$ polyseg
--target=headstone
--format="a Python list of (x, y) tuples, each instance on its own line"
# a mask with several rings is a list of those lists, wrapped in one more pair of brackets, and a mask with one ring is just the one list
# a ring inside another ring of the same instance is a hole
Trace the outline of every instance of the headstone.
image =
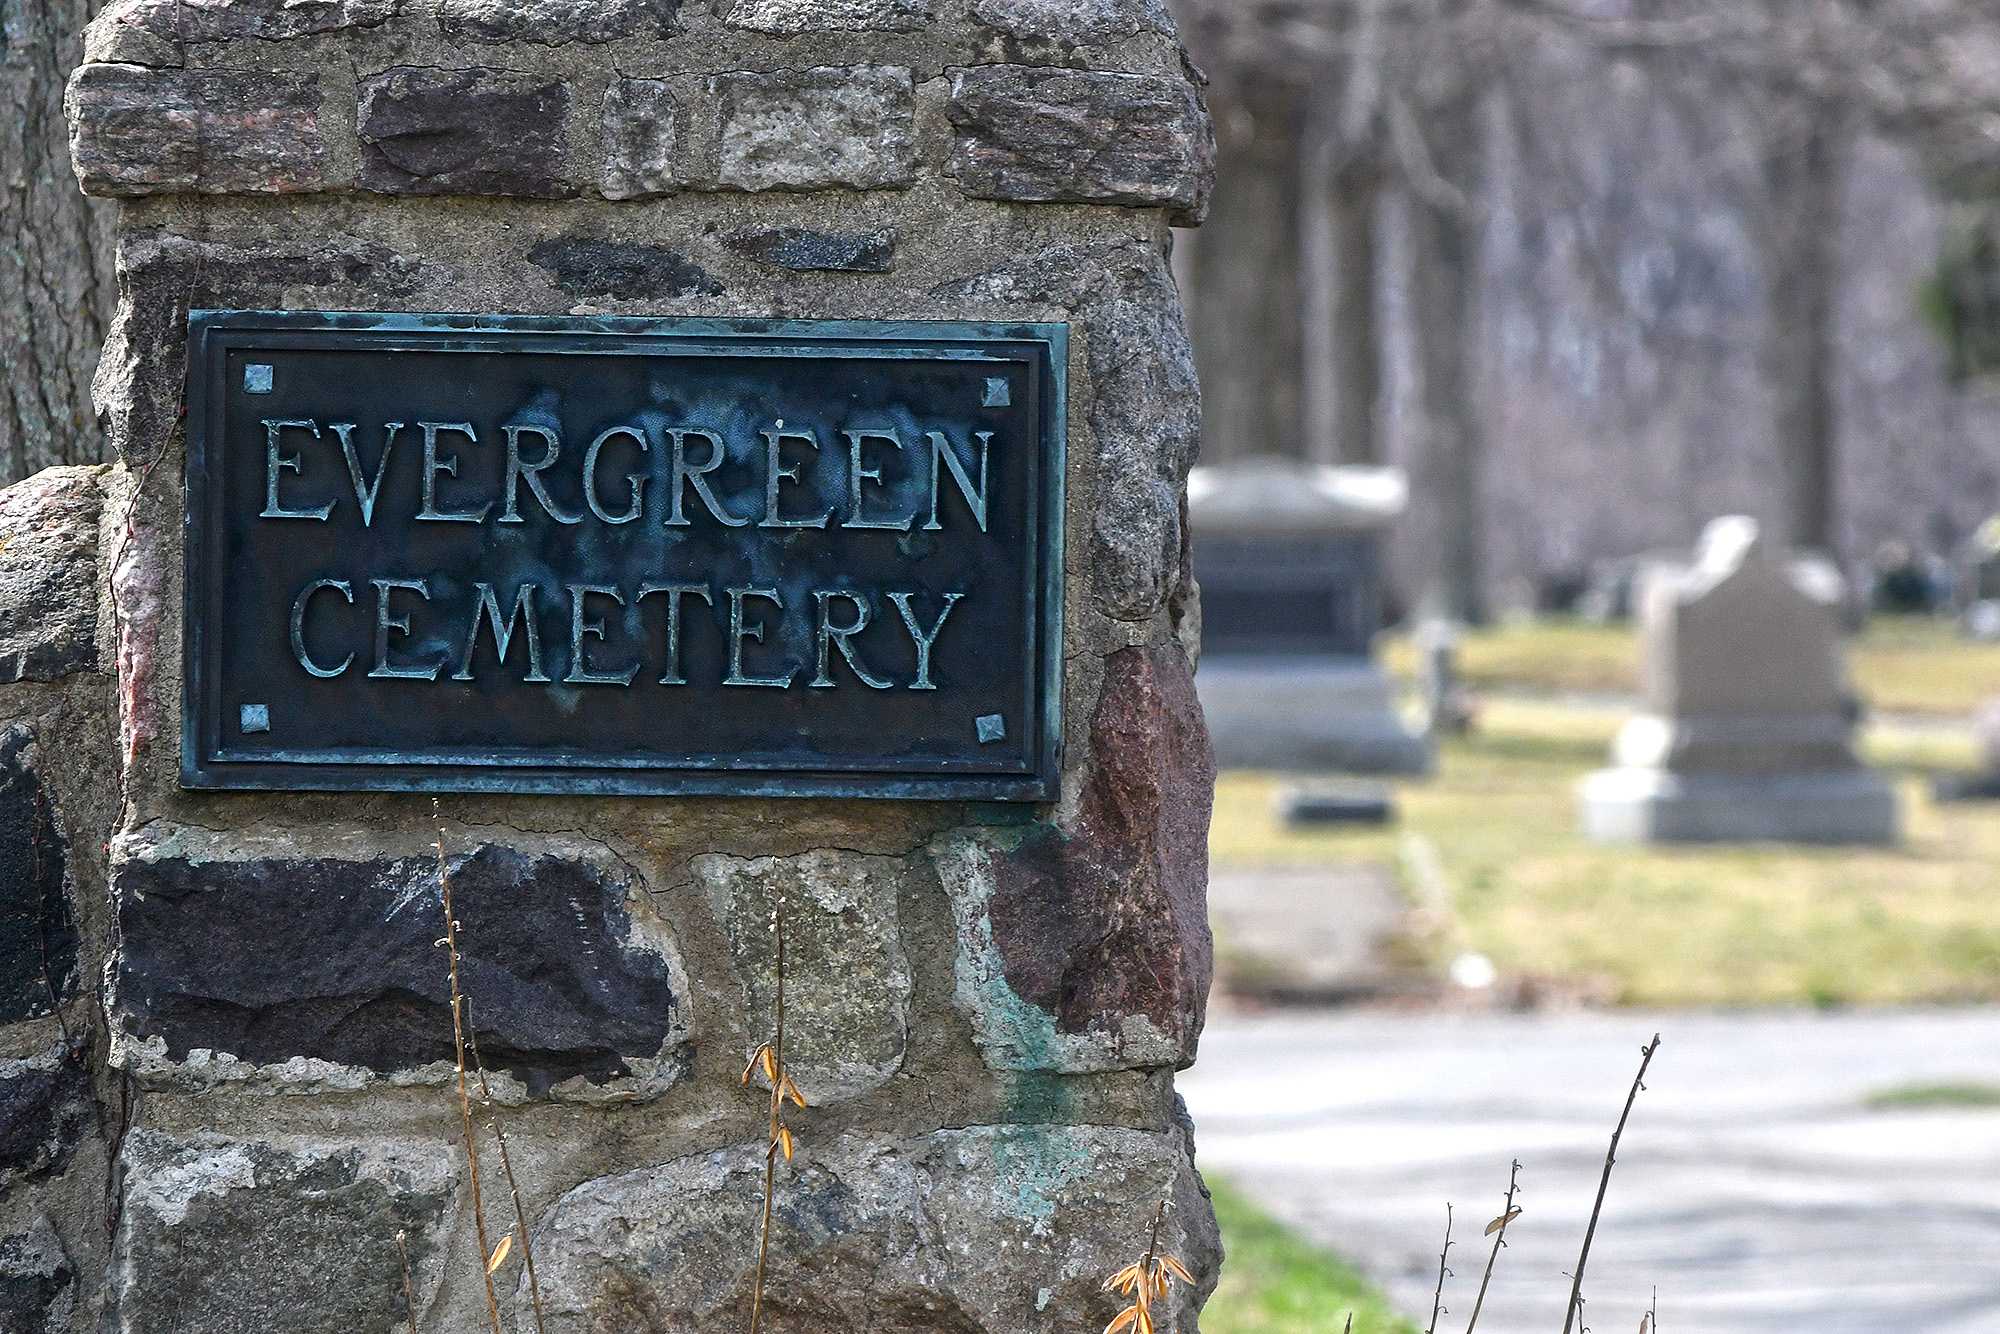
[(1771, 548), (1752, 519), (1735, 515), (1709, 524), (1689, 565), (1656, 566), (1641, 590), (1643, 713), (1626, 724), (1613, 748), (1614, 768), (1591, 774), (1581, 788), (1581, 821), (1587, 835), (1603, 841), (1773, 841), (1821, 843), (1889, 843), (1898, 836), (1897, 800), (1887, 780), (1858, 763), (1852, 745), (1856, 708), (1848, 686), (1841, 626), (1844, 593), (1837, 574), (1822, 562), (1793, 560)]
[(1430, 768), (1429, 746), (1402, 724), (1391, 685), (1373, 659), (1373, 642), (1382, 625), (1382, 546), (1384, 535), (1407, 501), (1401, 473), (1382, 467), (1317, 467), (1272, 458), (1195, 470), (1189, 485), (1189, 519), (1202, 608), (1203, 654), (1198, 685), (1220, 765), (1307, 772), (1418, 773)]
[[(989, 1332), (1103, 1328), (1123, 1305), (1102, 1283), (1158, 1241), (1195, 1275), (1154, 1306), (1160, 1329), (1191, 1331), (1221, 1258), (1171, 1074), (1194, 1059), (1212, 958), (1204, 900), (1212, 763), (1192, 678), (1193, 597), (1180, 518), (1200, 407), (1166, 242), (1202, 213), (1213, 151), (1208, 119), (1170, 19), (1154, 3), (548, 0), (114, 0), (93, 25), (67, 103), (83, 188), (121, 199), (119, 312), (97, 382), (118, 465), (86, 595), (108, 577), (119, 704), (89, 766), (35, 769), (57, 798), (95, 778), (111, 809), (61, 825), (79, 872), (76, 977), (107, 979), (97, 1086), (127, 1089), (91, 1227), (58, 1215), (79, 1303), (106, 1331), (207, 1330), (611, 1329), (770, 1330)], [(25, 682), (97, 663), (64, 619), (49, 644), (1, 615)], [(773, 1158), (770, 1092), (753, 1064), (782, 1018), (789, 1138)], [(462, 1106), (455, 1013), (477, 1047)]]
[(1962, 569), (1957, 580), (1957, 595), (1962, 625), (1968, 637), (1985, 642), (2000, 640), (2000, 515), (1995, 515), (1980, 524), (1966, 544), (1961, 556)]
[(1933, 795), (1939, 801), (2000, 799), (2000, 697), (1990, 697), (1982, 701), (1974, 716), (1974, 725), (1979, 745), (1981, 764), (1977, 771), (1939, 774), (1933, 778)]
[(1462, 638), (1461, 626), (1441, 618), (1428, 618), (1420, 623), (1413, 637), (1418, 655), (1418, 688), (1427, 730), (1433, 737), (1441, 735), (1462, 735), (1470, 730), (1475, 712), (1470, 695), (1459, 674), (1456, 657)]

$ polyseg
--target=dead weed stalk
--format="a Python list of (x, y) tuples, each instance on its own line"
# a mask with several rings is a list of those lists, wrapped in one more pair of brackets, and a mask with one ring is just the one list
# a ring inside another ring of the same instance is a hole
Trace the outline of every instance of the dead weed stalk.
[(785, 944), (782, 889), (774, 889), (771, 926), (775, 948), (775, 1008), (773, 1037), (754, 1052), (740, 1079), (745, 1087), (760, 1070), (770, 1085), (768, 1141), (765, 1157), (764, 1190), (759, 1252), (753, 1283), (753, 1304), (749, 1330), (753, 1334), (758, 1330), (769, 1249), (777, 1157), (781, 1153), (788, 1163), (794, 1154), (795, 1139), (783, 1119), (783, 1106), (788, 1097), (801, 1111), (807, 1106), (788, 1072), (783, 1055), (785, 1015)]
[(1509, 1182), (1501, 1214), (1486, 1226), (1485, 1234), (1494, 1237), (1493, 1245), (1486, 1263), (1472, 1313), (1465, 1334), (1472, 1334), (1480, 1314), (1498, 1256), (1505, 1243), (1505, 1229), (1520, 1215), (1521, 1209), (1513, 1204), (1518, 1188), (1518, 1174), (1522, 1164), (1515, 1159), (1511, 1165)]
[(1642, 1048), (1642, 1058), (1620, 1117), (1611, 1137), (1599, 1185), (1575, 1270), (1562, 1334), (1570, 1334), (1573, 1325), (1579, 1323), (1583, 1304), (1582, 1285), (1585, 1269), (1606, 1194), (1619, 1142), (1651, 1061), (1660, 1046), (1660, 1036), (1656, 1033), (1649, 1044)]
[(1451, 1238), (1453, 1218), (1451, 1204), (1447, 1202), (1447, 1221), (1444, 1240), (1440, 1253), (1438, 1276), (1434, 1293), (1433, 1311), (1425, 1334), (1435, 1334), (1439, 1317), (1446, 1312), (1442, 1305), (1442, 1292), (1446, 1278), (1453, 1273), (1447, 1267), (1448, 1252), (1453, 1243)]
[[(488, 1127), (494, 1135), (511, 1196), (529, 1278), (538, 1334), (545, 1334), (542, 1304), (534, 1269), (526, 1219), (508, 1149), (470, 1019), (471, 1002), (462, 989), (458, 935), (459, 925), (454, 914), (439, 802), (433, 798), (433, 812), (446, 934), (437, 943), (448, 951), (456, 1060), (455, 1071), (483, 1284), (494, 1334), (503, 1334), (493, 1275), (511, 1252), (516, 1230), (511, 1227), (497, 1247), (489, 1247), (484, 1215), (478, 1152), (468, 1077), (467, 1050), (470, 1045), (483, 1108), (489, 1115)], [(415, 1329), (414, 1303), (410, 1297), (406, 1252), (404, 1256), (406, 1300), (410, 1303), (413, 1334)]]
[(1132, 1304), (1119, 1313), (1106, 1327), (1104, 1334), (1120, 1334), (1129, 1329), (1135, 1334), (1154, 1334), (1153, 1303), (1166, 1294), (1174, 1278), (1192, 1286), (1194, 1281), (1180, 1261), (1171, 1255), (1159, 1252), (1159, 1235), (1166, 1216), (1167, 1203), (1162, 1201), (1152, 1226), (1147, 1252), (1143, 1258), (1119, 1271), (1105, 1282), (1105, 1289), (1130, 1298)]

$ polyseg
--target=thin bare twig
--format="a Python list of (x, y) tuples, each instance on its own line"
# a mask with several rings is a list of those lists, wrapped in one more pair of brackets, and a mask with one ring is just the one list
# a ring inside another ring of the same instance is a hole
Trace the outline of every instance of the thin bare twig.
[(1576, 1322), (1583, 1303), (1581, 1289), (1585, 1268), (1611, 1175), (1618, 1144), (1639, 1091), (1644, 1087), (1643, 1078), (1662, 1040), (1656, 1032), (1649, 1044), (1642, 1049), (1642, 1060), (1620, 1117), (1610, 1141), (1600, 1182), (1575, 1271), (1562, 1334), (1569, 1334)]
[(464, 1001), (467, 1019), (467, 1030), (484, 1106), (491, 1116), (489, 1127), (495, 1137), (512, 1202), (522, 1243), (524, 1262), (528, 1278), (538, 1334), (546, 1334), (542, 1304), (527, 1223), (503, 1128), (495, 1108), (478, 1042), (476, 1022), (473, 1018), (471, 998), (467, 996)]
[(1435, 1334), (1438, 1319), (1445, 1311), (1442, 1305), (1442, 1289), (1447, 1275), (1451, 1273), (1447, 1268), (1446, 1259), (1451, 1245), (1452, 1217), (1452, 1206), (1447, 1202), (1447, 1224), (1444, 1243), (1441, 1253), (1432, 1316), (1424, 1334)]
[[(480, 1257), (480, 1268), (494, 1334), (503, 1334), (491, 1272), (491, 1257), (483, 1214), (477, 1148), (468, 1084), (464, 1011), (456, 937), (457, 927), (452, 904), (441, 820), (437, 825), (436, 844), (439, 858), (441, 895), (446, 924), (446, 934), (442, 941), (449, 955), (453, 1023), (456, 1053), (456, 1079), (470, 1179), (471, 1198)], [(433, 798), (434, 819), (438, 814), (438, 802)]]
[(1513, 1203), (1517, 1190), (1518, 1173), (1522, 1164), (1514, 1159), (1510, 1171), (1510, 1179), (1501, 1215), (1488, 1227), (1494, 1236), (1493, 1246), (1485, 1266), (1473, 1312), (1467, 1326), (1466, 1334), (1473, 1334), (1499, 1253), (1503, 1247), (1506, 1229), (1520, 1212)]
[(781, 1151), (788, 1162), (793, 1153), (793, 1139), (782, 1119), (783, 1103), (788, 1096), (802, 1109), (805, 1105), (782, 1060), (785, 1016), (785, 951), (782, 889), (774, 888), (772, 926), (775, 944), (775, 1014), (773, 1038), (754, 1053), (742, 1076), (745, 1085), (761, 1066), (771, 1087), (762, 1218), (758, 1259), (753, 1284), (753, 1306), (749, 1334), (756, 1334), (760, 1322), (764, 1280), (767, 1266), (775, 1185), (776, 1160)]
[(412, 1289), (405, 1232), (399, 1230), (396, 1240), (401, 1260), (403, 1284), (410, 1334), (417, 1334), (417, 1320)]

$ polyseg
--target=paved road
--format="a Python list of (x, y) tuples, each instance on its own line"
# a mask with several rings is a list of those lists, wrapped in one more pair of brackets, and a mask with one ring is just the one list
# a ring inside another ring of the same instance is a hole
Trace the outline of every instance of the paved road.
[(2000, 1109), (1880, 1111), (1864, 1105), (1869, 1092), (1917, 1083), (1968, 1080), (2000, 1085), (2000, 1008), (1840, 1014), (1398, 1014), (1332, 1011), (1212, 1017), (1197, 1066), (1182, 1078), (1205, 1171), (1230, 1177), (1275, 1212), (1355, 1260), (1409, 1313), (1427, 1318), (1447, 1200), (1460, 1220), (1442, 1330), (1463, 1330), (1485, 1253), (1478, 1232), (1497, 1212), (1511, 1157), (1521, 1159), (1524, 1214), (1513, 1227), (1478, 1328), (1486, 1334), (1556, 1334), (1607, 1141), (1646, 1038), (1658, 1029), (1665, 1039), (1625, 1137), (1586, 1278), (1587, 1323), (1606, 1334), (1635, 1330), (1654, 1284), (1666, 1334), (1965, 1334), (2000, 1331)]

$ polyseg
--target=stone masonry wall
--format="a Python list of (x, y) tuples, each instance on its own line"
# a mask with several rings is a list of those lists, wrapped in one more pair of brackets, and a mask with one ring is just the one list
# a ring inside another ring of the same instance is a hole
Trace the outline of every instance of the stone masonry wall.
[[(449, 869), (471, 1011), (527, 1216), (550, 1331), (741, 1330), (756, 1264), (766, 1097), (738, 1077), (772, 1021), (771, 904), (786, 905), (788, 1048), (809, 1106), (778, 1188), (764, 1316), (772, 1331), (1046, 1331), (1100, 1328), (1122, 1305), (1100, 1282), (1144, 1250), (1161, 1200), (1173, 1201), (1160, 1241), (1195, 1273), (1161, 1327), (1191, 1332), (1221, 1256), (1172, 1074), (1194, 1058), (1211, 967), (1204, 898), (1211, 764), (1185, 646), (1199, 615), (1180, 532), (1185, 476), (1198, 444), (1197, 388), (1166, 250), (1203, 211), (1213, 148), (1198, 81), (1159, 0), (117, 0), (93, 24), (68, 96), (76, 170), (88, 194), (119, 198), (119, 308), (95, 387), (118, 464), (47, 472), (0, 497), (0, 709), (0, 915), (38, 926), (0, 939), (0, 1325), (36, 1331), (384, 1334), (405, 1324), (401, 1237), (422, 1330), (489, 1327), (458, 1121), (438, 844)], [(1063, 799), (1042, 809), (880, 801), (445, 796), (199, 793), (179, 789), (182, 401), (190, 308), (1063, 321), (1071, 326)], [(494, 1274), (506, 1329), (536, 1328), (518, 1244)], [(514, 1218), (488, 1139), (483, 1203), (495, 1240)]]

